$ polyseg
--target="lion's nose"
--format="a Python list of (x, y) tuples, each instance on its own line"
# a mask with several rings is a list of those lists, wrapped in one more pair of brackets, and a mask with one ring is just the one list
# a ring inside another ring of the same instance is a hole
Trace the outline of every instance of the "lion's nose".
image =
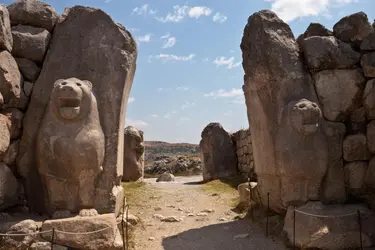
[(63, 91), (67, 91), (72, 92), (74, 91), (74, 88), (72, 86), (64, 85), (62, 89)]

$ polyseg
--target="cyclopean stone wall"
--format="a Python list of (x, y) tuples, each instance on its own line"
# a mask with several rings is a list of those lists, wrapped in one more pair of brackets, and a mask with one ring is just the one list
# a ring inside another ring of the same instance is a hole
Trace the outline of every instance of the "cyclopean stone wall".
[(116, 23), (105, 13), (98, 9), (80, 6), (65, 9), (61, 16), (48, 4), (34, 0), (19, 0), (6, 7), (0, 4), (0, 86), (0, 181), (0, 197), (0, 212), (21, 204), (26, 205), (31, 212), (46, 213), (46, 200), (48, 189), (41, 180), (36, 157), (37, 136), (45, 114), (53, 87), (57, 80), (74, 78), (90, 82), (93, 94), (96, 98), (101, 129), (104, 134), (104, 158), (101, 171), (95, 182), (95, 196), (94, 207), (100, 213), (118, 213), (122, 200), (122, 188), (120, 184), (123, 171), (123, 147), (126, 107), (136, 67), (137, 50), (135, 42), (130, 33), (121, 25)]

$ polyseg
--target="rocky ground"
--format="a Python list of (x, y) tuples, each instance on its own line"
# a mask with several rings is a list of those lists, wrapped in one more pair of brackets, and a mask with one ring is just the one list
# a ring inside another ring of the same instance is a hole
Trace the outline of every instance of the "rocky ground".
[(200, 156), (194, 155), (167, 156), (163, 155), (155, 157), (153, 162), (145, 166), (144, 172), (146, 177), (155, 177), (165, 172), (173, 173), (171, 174), (175, 175), (194, 175), (201, 173), (202, 170)]
[(238, 197), (237, 191), (230, 185), (217, 181), (206, 184), (201, 184), (202, 176), (192, 176), (188, 177), (176, 177), (176, 181), (171, 183), (156, 183), (154, 179), (146, 179), (146, 183), (125, 183), (127, 201), (130, 206), (130, 212), (140, 218), (141, 222), (132, 230), (131, 245), (130, 249), (142, 249), (189, 250), (196, 249), (214, 250), (240, 249), (269, 250), (273, 249), (278, 250), (286, 249), (280, 239), (273, 237), (266, 238), (260, 223), (253, 223), (248, 219), (242, 219), (238, 213), (234, 212)]

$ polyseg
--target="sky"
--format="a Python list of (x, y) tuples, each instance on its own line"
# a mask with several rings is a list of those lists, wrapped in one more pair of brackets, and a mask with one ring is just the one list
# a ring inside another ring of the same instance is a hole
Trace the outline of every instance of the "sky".
[[(364, 11), (372, 24), (375, 17), (375, 0), (209, 0), (46, 0), (61, 14), (66, 6), (82, 5), (99, 8), (108, 13), (115, 21), (124, 25), (132, 34), (138, 44), (137, 68), (129, 99), (126, 118), (126, 126), (132, 125), (144, 131), (144, 140), (155, 140), (173, 142), (199, 143), (202, 129), (210, 122), (220, 122), (229, 133), (248, 127), (246, 108), (242, 89), (243, 81), (242, 57), (240, 45), (244, 28), (250, 15), (262, 9), (270, 9), (291, 26), (295, 37), (304, 32), (311, 22), (319, 22), (332, 30), (333, 25), (343, 17), (356, 12)], [(15, 1), (2, 1), (7, 5)]]

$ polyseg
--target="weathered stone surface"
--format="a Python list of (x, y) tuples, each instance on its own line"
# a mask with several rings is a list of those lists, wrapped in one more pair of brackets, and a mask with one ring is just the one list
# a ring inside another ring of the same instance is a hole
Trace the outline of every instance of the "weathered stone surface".
[(349, 135), (344, 139), (343, 146), (343, 156), (344, 160), (350, 162), (354, 161), (358, 161), (369, 160), (370, 156), (370, 155), (367, 144), (367, 140), (366, 135), (362, 134), (358, 134), (354, 135)]
[(144, 153), (145, 149), (144, 145), (143, 132), (131, 126), (125, 127), (124, 142), (124, 161), (123, 174), (122, 181), (133, 181), (142, 180), (144, 175)]
[(9, 13), (6, 7), (2, 4), (0, 4), (0, 49), (6, 50), (10, 52), (12, 51), (13, 44), (13, 40), (11, 32), (11, 28), (9, 16)]
[(375, 52), (371, 52), (363, 55), (361, 61), (361, 66), (363, 67), (364, 73), (367, 77), (375, 77)]
[(367, 126), (367, 132), (366, 134), (368, 147), (369, 151), (371, 154), (375, 154), (375, 120), (372, 120)]
[(316, 36), (305, 38), (302, 42), (301, 42), (305, 60), (309, 69), (313, 71), (317, 71), (329, 69), (336, 69), (349, 68), (353, 66), (359, 62), (360, 58), (360, 54), (352, 49), (350, 45), (340, 41), (333, 36), (326, 36), (324, 37)]
[[(280, 19), (272, 11), (262, 10), (250, 16), (244, 31), (241, 45), (243, 61), (243, 68), (245, 72), (243, 88), (245, 95), (249, 124), (251, 129), (255, 169), (258, 180), (258, 188), (263, 201), (267, 201), (267, 193), (270, 192), (270, 208), (276, 210), (280, 210), (281, 200), (281, 182), (280, 173), (281, 165), (276, 158), (275, 139), (279, 126), (278, 117), (291, 100), (298, 100), (305, 98), (313, 102), (317, 102), (314, 88), (309, 74), (305, 69), (299, 53), (299, 47), (296, 42), (289, 26)], [(300, 155), (300, 149), (296, 149), (295, 155)]]
[(346, 131), (346, 127), (343, 123), (327, 122), (323, 122), (323, 128), (324, 132), (327, 137), (328, 145), (328, 168), (325, 176), (323, 182), (321, 196), (320, 200), (325, 204), (338, 203), (342, 203), (346, 201), (345, 177), (344, 172), (344, 168), (342, 156), (343, 156), (342, 149), (343, 142)]
[(18, 200), (18, 183), (12, 172), (6, 164), (2, 162), (0, 162), (0, 211), (2, 211), (7, 208), (8, 208), (17, 204)]
[(1, 51), (0, 54), (0, 91), (3, 97), (5, 103), (17, 103), (20, 98), (20, 92), (22, 84), (22, 79), (16, 61), (8, 51)]
[(2, 114), (0, 114), (0, 159), (2, 159), (10, 144), (10, 136), (11, 138), (10, 131), (10, 121), (8, 117)]
[(30, 97), (32, 93), (33, 85), (33, 84), (27, 81), (24, 81), (23, 88), (24, 93), (26, 97)]
[(16, 140), (11, 143), (9, 147), (5, 153), (3, 158), (3, 162), (10, 166), (15, 165), (16, 163), (16, 158), (18, 153), (19, 145), (19, 140)]
[(234, 145), (228, 132), (224, 130), (222, 126), (218, 123), (209, 123), (203, 130), (201, 134), (200, 149), (200, 153), (202, 162), (203, 172), (203, 180), (206, 181), (229, 177), (235, 175), (237, 172), (237, 158)]
[(19, 222), (10, 227), (9, 231), (6, 233), (11, 234), (28, 234), (30, 235), (15, 236), (5, 237), (3, 244), (10, 249), (29, 249), (29, 247), (34, 241), (37, 236), (36, 233), (38, 227), (36, 222), (30, 219), (28, 219)]
[(365, 188), (365, 175), (367, 171), (368, 167), (368, 163), (364, 161), (355, 161), (357, 162), (352, 162), (345, 164), (344, 168), (345, 172), (346, 186), (349, 194), (352, 195), (356, 196), (360, 195), (364, 192)]
[(373, 157), (369, 163), (368, 166), (365, 176), (365, 178), (364, 180), (366, 188), (373, 193), (375, 190), (375, 157)]
[(279, 121), (279, 130), (276, 136), (275, 148), (276, 152), (275, 154), (279, 167), (281, 182), (281, 197), (283, 206), (287, 207), (290, 205), (301, 205), (310, 200), (319, 200), (321, 186), (328, 167), (328, 144), (327, 139), (321, 126), (323, 121), (321, 111), (317, 104), (306, 99), (302, 99), (298, 101), (292, 101), (284, 108)]
[[(18, 169), (26, 179), (26, 188), (29, 199), (29, 206), (32, 211), (43, 211), (41, 196), (41, 182), (36, 171), (34, 160), (35, 150), (33, 146), (44, 114), (39, 110), (45, 110), (48, 103), (48, 99), (56, 79), (66, 79), (72, 77), (90, 80), (93, 85), (93, 91), (96, 95), (101, 125), (105, 136), (105, 156), (103, 166), (103, 172), (99, 177), (95, 194), (95, 206), (98, 211), (114, 211), (116, 206), (118, 190), (123, 189), (120, 185), (123, 163), (123, 132), (127, 102), (135, 71), (137, 53), (136, 44), (130, 33), (123, 27), (117, 24), (105, 13), (101, 10), (79, 6), (66, 10), (64, 17), (59, 21), (54, 30), (51, 44), (43, 64), (43, 68), (34, 86), (29, 106), (24, 119), (24, 130), (17, 162)], [(75, 27), (86, 27), (79, 30)], [(118, 196), (121, 202), (122, 197)]]
[[(108, 229), (91, 234), (72, 234), (56, 233), (54, 237), (54, 243), (77, 249), (97, 250), (116, 249), (122, 249), (122, 241), (117, 226), (116, 219), (114, 214), (104, 214), (104, 215), (85, 217), (79, 216), (65, 219), (55, 220), (47, 220), (43, 222), (41, 230), (44, 231), (54, 229), (59, 231), (77, 233), (90, 232), (106, 228)], [(45, 239), (51, 242), (52, 233), (46, 233), (41, 236)]]
[[(323, 205), (319, 202), (309, 202), (305, 205), (297, 208), (295, 215), (295, 239), (296, 247), (319, 249), (354, 249), (360, 247), (358, 228), (358, 220), (357, 211), (359, 210), (362, 214), (362, 241), (363, 247), (373, 246), (371, 241), (375, 234), (375, 230), (373, 226), (375, 222), (375, 218), (372, 211), (368, 209), (365, 205), (359, 204), (337, 205)], [(294, 216), (293, 207), (289, 207), (284, 223), (284, 230), (289, 240), (293, 243), (293, 226)], [(341, 215), (352, 214), (351, 216), (343, 216)]]
[(10, 128), (11, 138), (12, 140), (20, 138), (22, 130), (22, 123), (24, 115), (23, 112), (16, 108), (11, 108), (6, 110), (2, 113), (6, 116), (7, 116), (10, 121)]
[(157, 178), (156, 182), (171, 182), (175, 181), (175, 178), (173, 174), (166, 172), (162, 174)]
[(28, 59), (24, 58), (15, 58), (16, 61), (18, 65), (19, 69), (24, 77), (28, 80), (32, 82), (35, 82), (40, 73), (41, 69), (38, 67), (36, 63)]
[(38, 28), (30, 26), (22, 25), (18, 25), (13, 27), (12, 26), (13, 46), (12, 54), (16, 57), (26, 58), (33, 61), (38, 62), (43, 62), (44, 56), (47, 50), (51, 36), (49, 32), (42, 28)]
[(17, 0), (12, 4), (7, 7), (9, 12), (12, 25), (16, 25), (20, 24), (33, 26), (43, 28), (49, 31), (52, 31), (59, 17), (55, 9), (46, 3), (36, 0)]
[(367, 36), (362, 42), (360, 48), (362, 49), (360, 50), (367, 51), (374, 51), (375, 49), (375, 32), (373, 32)]
[(367, 81), (365, 89), (363, 95), (363, 105), (365, 108), (367, 118), (371, 120), (375, 118), (375, 79), (374, 79)]
[(366, 14), (363, 12), (359, 12), (345, 17), (335, 24), (333, 28), (334, 35), (341, 40), (347, 43), (351, 43), (350, 44), (358, 49), (361, 43), (374, 29), (371, 25)]
[(314, 36), (333, 36), (333, 35), (332, 31), (328, 30), (325, 26), (319, 23), (313, 23), (315, 22), (311, 23), (310, 24), (304, 33), (304, 38), (306, 38)]
[(47, 189), (43, 192), (48, 195), (46, 201), (48, 201), (47, 210), (51, 214), (55, 212), (67, 210), (74, 213), (83, 209), (94, 208), (96, 182), (98, 176), (103, 170), (102, 166), (105, 153), (105, 139), (99, 118), (98, 107), (95, 97), (92, 92), (92, 83), (86, 80), (80, 80), (76, 78), (70, 78), (68, 79), (60, 79), (55, 82), (46, 111), (39, 130), (36, 145), (37, 167), (42, 179), (43, 185)]
[(340, 70), (329, 70), (321, 71), (314, 75), (316, 89), (320, 102), (323, 107), (323, 114), (326, 119), (330, 121), (345, 121), (350, 112), (361, 106), (362, 92), (365, 86), (366, 79), (359, 69), (342, 69)]
[(348, 132), (349, 134), (366, 133), (367, 120), (366, 119), (366, 110), (364, 107), (360, 107), (351, 112), (349, 116), (349, 120), (347, 124), (348, 126)]

